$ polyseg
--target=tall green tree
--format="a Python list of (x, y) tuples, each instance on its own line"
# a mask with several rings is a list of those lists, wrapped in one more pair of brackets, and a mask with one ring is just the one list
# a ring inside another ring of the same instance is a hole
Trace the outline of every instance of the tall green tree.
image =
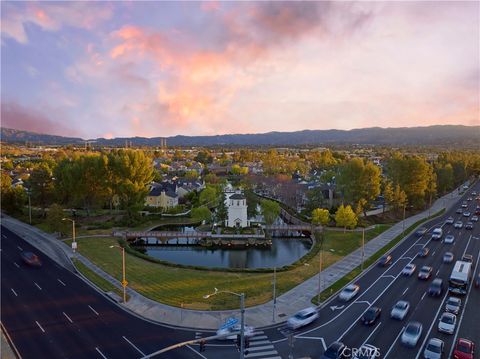
[(281, 209), (280, 205), (275, 201), (274, 201), (263, 199), (260, 203), (265, 222), (268, 225), (272, 225), (278, 216), (280, 215)]
[(42, 209), (45, 214), (45, 208), (51, 203), (53, 196), (53, 180), (52, 171), (48, 164), (42, 162), (36, 166), (35, 166), (28, 181), (28, 185), (31, 191), (31, 195), (33, 204), (39, 205)]
[(59, 204), (52, 204), (49, 208), (46, 218), (46, 222), (49, 228), (53, 232), (57, 232), (62, 234), (67, 232), (67, 227), (70, 222), (66, 223), (62, 220), (65, 216), (63, 209)]
[(218, 196), (218, 193), (216, 188), (212, 185), (207, 185), (206, 188), (201, 191), (199, 197), (199, 203), (202, 205), (214, 205), (217, 200)]
[(207, 207), (203, 206), (195, 208), (194, 207), (191, 211), (191, 217), (196, 220), (200, 221), (204, 221), (208, 222), (211, 221), (212, 215), (211, 211)]

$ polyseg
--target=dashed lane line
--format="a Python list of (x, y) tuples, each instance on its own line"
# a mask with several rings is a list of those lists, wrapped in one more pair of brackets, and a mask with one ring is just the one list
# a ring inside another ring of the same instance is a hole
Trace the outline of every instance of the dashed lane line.
[(11, 290), (12, 291), (14, 295), (18, 297), (18, 295), (12, 287)]
[(98, 347), (95, 347), (96, 351), (100, 354), (103, 359), (108, 359), (100, 350)]
[(19, 268), (21, 267), (15, 262), (13, 262), (16, 267)]
[(394, 347), (399, 338), (405, 329), (405, 326), (404, 326), (399, 333), (392, 344), (387, 352), (384, 356), (384, 359), (386, 359)]
[(63, 314), (67, 319), (70, 323), (73, 323), (72, 319), (64, 312), (63, 313)]
[(146, 354), (140, 350), (140, 349), (124, 336), (121, 337), (128, 343), (141, 354), (144, 356), (146, 356)]
[(408, 291), (409, 287), (407, 287), (402, 294), (402, 296), (405, 295), (406, 292)]
[(99, 316), (99, 313), (93, 308), (89, 305), (88, 304), (89, 309), (93, 311), (95, 314), (95, 315)]
[(21, 251), (23, 251), (23, 248), (19, 246), (16, 247)]
[(66, 285), (62, 280), (58, 279), (57, 278), (58, 282), (60, 282), (63, 286), (67, 286)]
[(34, 281), (35, 286), (40, 290), (42, 290), (42, 288), (35, 282)]
[(35, 322), (42, 332), (45, 333), (45, 331), (38, 321), (35, 321)]

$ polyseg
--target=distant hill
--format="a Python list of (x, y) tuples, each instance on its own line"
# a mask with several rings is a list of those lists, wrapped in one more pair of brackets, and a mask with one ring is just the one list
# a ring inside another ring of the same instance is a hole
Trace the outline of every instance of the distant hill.
[[(402, 128), (382, 128), (378, 127), (348, 130), (307, 130), (291, 132), (273, 132), (258, 134), (234, 134), (210, 136), (185, 136), (179, 135), (167, 138), (167, 145), (172, 146), (201, 146), (224, 145), (272, 145), (276, 146), (293, 145), (359, 144), (382, 145), (431, 145), (469, 147), (480, 148), (480, 126), (442, 125), (437, 126)], [(80, 138), (63, 137), (17, 130), (1, 128), (1, 141), (8, 143), (34, 143), (50, 145), (83, 144), (84, 140)], [(130, 137), (109, 139), (101, 138), (87, 140), (97, 144), (109, 146), (124, 146), (127, 140), (136, 146), (159, 146), (161, 137), (148, 138), (144, 137)]]

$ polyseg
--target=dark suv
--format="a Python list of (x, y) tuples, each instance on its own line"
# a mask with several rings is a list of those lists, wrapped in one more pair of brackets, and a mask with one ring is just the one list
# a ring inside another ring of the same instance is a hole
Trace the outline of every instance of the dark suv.
[(431, 296), (439, 296), (442, 294), (443, 290), (443, 280), (440, 278), (435, 278), (430, 285), (428, 290), (428, 294)]
[(346, 358), (346, 357), (343, 352), (346, 347), (342, 342), (333, 342), (327, 349), (321, 357), (320, 359), (342, 359)]

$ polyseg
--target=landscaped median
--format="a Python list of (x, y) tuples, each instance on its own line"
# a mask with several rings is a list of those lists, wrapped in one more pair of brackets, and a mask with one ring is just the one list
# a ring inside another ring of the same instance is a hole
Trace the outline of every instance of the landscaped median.
[[(236, 292), (244, 292), (246, 297), (246, 305), (251, 306), (267, 302), (272, 299), (272, 271), (256, 273), (237, 271), (228, 271), (184, 268), (179, 266), (167, 265), (152, 262), (126, 252), (126, 275), (130, 287), (148, 298), (170, 305), (184, 308), (202, 310), (214, 310), (233, 309), (238, 307), (238, 299), (232, 296), (215, 296), (207, 300), (203, 299), (203, 295), (212, 292), (213, 288), (226, 289)], [(121, 252), (108, 247), (117, 244), (117, 239), (113, 237), (89, 237), (78, 239), (78, 251), (106, 272), (120, 280), (122, 273)], [(325, 267), (330, 265), (356, 249), (361, 245), (362, 232), (327, 231), (325, 235), (323, 262)], [(317, 250), (314, 255), (308, 256), (306, 261), (302, 261), (291, 269), (277, 272), (277, 295), (284, 293), (309, 278), (318, 273), (319, 256)], [(383, 224), (365, 232), (365, 242), (370, 240), (392, 226)]]
[[(374, 263), (384, 254), (390, 250), (404, 238), (405, 234), (409, 234), (413, 230), (421, 224), (438, 216), (442, 215), (446, 211), (443, 209), (438, 212), (434, 214), (429, 217), (422, 219), (416, 222), (410, 226), (402, 233), (396, 237), (390, 242), (382, 248), (375, 253), (363, 263), (365, 269)], [(353, 280), (359, 275), (361, 274), (361, 266), (358, 266), (350, 272), (327, 288), (321, 293), (320, 298), (320, 303), (318, 301), (318, 296), (312, 297), (312, 304), (318, 305), (323, 302), (327, 300), (336, 293), (342, 288)]]

